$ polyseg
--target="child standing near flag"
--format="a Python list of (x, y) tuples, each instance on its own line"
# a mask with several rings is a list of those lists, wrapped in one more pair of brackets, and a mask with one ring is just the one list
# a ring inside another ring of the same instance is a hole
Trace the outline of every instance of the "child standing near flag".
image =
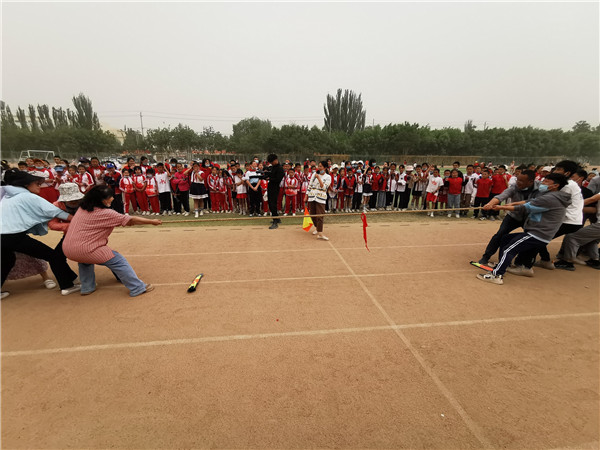
[(297, 205), (298, 181), (295, 175), (294, 169), (290, 168), (287, 175), (284, 179), (285, 199), (285, 212), (284, 216), (286, 216), (291, 212), (294, 217), (296, 215)]

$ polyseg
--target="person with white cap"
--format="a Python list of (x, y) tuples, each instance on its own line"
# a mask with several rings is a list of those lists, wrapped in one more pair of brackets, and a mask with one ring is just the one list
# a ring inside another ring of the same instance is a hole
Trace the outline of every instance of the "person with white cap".
[[(0, 217), (2, 222), (1, 243), (1, 262), (2, 286), (15, 263), (15, 252), (23, 253), (36, 258), (48, 261), (64, 296), (80, 290), (80, 286), (73, 283), (76, 277), (68, 265), (66, 259), (58, 254), (51, 248), (39, 241), (29, 236), (31, 234), (41, 236), (48, 233), (47, 222), (56, 217), (69, 221), (72, 217), (69, 213), (58, 208), (39, 196), (40, 189), (45, 180), (44, 175), (36, 172), (23, 172), (16, 170), (10, 170), (5, 173), (5, 181), (8, 186), (2, 187), (5, 194), (0, 202)], [(8, 292), (2, 292), (1, 298), (8, 296)]]
[[(75, 183), (64, 183), (59, 186), (59, 198), (53, 205), (68, 213), (72, 216), (74, 216), (84, 195), (80, 190), (78, 185)], [(62, 238), (56, 246), (54, 250), (59, 256), (66, 259), (62, 247), (64, 239), (70, 224), (70, 222), (57, 217), (48, 222), (48, 227), (50, 230), (62, 232), (63, 234)], [(71, 270), (71, 277), (77, 277), (77, 274)]]

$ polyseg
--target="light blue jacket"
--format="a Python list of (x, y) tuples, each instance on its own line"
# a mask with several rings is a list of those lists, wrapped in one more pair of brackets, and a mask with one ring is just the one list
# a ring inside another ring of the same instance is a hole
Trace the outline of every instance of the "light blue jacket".
[(53, 205), (43, 198), (22, 187), (10, 186), (2, 186), (0, 206), (0, 232), (3, 234), (13, 234), (25, 232), (29, 234), (40, 235), (44, 235), (48, 233), (47, 223), (52, 219), (56, 217), (66, 220), (70, 214)]

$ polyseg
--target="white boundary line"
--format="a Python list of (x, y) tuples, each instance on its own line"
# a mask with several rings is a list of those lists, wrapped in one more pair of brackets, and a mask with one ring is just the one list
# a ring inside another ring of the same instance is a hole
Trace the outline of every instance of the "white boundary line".
[[(272, 250), (259, 250), (237, 251), (209, 252), (172, 253), (158, 254), (123, 254), (124, 257), (154, 257), (177, 256), (213, 255), (236, 254), (266, 254), (279, 253), (302, 252), (331, 251), (331, 248), (323, 248), (290, 249)], [(483, 246), (487, 245), (487, 241), (483, 243), (449, 244), (428, 245), (411, 245), (389, 246), (384, 246), (368, 247), (371, 249), (393, 249), (416, 248), (428, 248), (451, 247), (478, 246)], [(339, 250), (364, 250), (364, 247), (340, 247)]]
[[(405, 272), (385, 273), (377, 274), (348, 274), (317, 276), (293, 277), (258, 279), (257, 278), (242, 280), (229, 280), (201, 281), (201, 284), (218, 284), (241, 283), (248, 283), (265, 282), (269, 281), (273, 282), (282, 281), (298, 281), (305, 280), (328, 279), (349, 278), (360, 277), (373, 277), (396, 276), (431, 274), (452, 273), (469, 272), (473, 271), (470, 269), (459, 269), (455, 270), (441, 270), (437, 271)], [(190, 285), (189, 282), (174, 282), (170, 283), (152, 283), (153, 287), (176, 286)], [(119, 284), (118, 285), (102, 286), (102, 288), (110, 288), (108, 289), (122, 288), (123, 286)]]
[(390, 326), (394, 327), (394, 331), (418, 362), (431, 379), (441, 393), (455, 410), (469, 429), (478, 440), (484, 448), (493, 448), (493, 446), (477, 423), (473, 420), (458, 401), (444, 384), (425, 360), (397, 325), (369, 290), (360, 277), (356, 275), (354, 271), (339, 252), (329, 240), (330, 245), (351, 274), (353, 274), (365, 293), (369, 296), (372, 302), (389, 324)]
[(90, 351), (150, 347), (217, 342), (288, 337), (297, 337), (379, 331), (396, 331), (400, 330), (452, 326), (461, 326), (539, 320), (551, 320), (572, 318), (599, 317), (600, 312), (591, 312), (587, 313), (576, 313), (551, 315), (523, 316), (457, 321), (407, 324), (329, 329), (268, 333), (201, 337), (164, 340), (106, 344), (31, 350), (9, 351), (0, 353), (2, 357), (30, 356), (39, 355), (83, 352)]

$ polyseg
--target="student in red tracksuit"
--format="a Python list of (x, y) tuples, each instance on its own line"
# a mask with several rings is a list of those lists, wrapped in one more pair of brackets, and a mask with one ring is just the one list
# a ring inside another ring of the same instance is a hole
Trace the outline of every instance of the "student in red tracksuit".
[(220, 177), (219, 177), (217, 168), (213, 166), (211, 173), (208, 177), (207, 181), (211, 203), (212, 211), (217, 213), (220, 209), (219, 207), (218, 196), (218, 189), (219, 181)]
[(303, 178), (303, 174), (301, 168), (302, 167), (298, 162), (295, 167), (295, 171), (294, 175), (298, 182), (298, 188), (297, 192), (296, 205), (297, 207), (296, 212), (303, 212), (303, 202), (302, 204), (303, 199), (303, 195), (301, 189)]
[(225, 194), (225, 203), (224, 203), (227, 213), (231, 213), (233, 210), (233, 197), (232, 193), (234, 189), (234, 182), (230, 172), (224, 169), (223, 172), (223, 180), (226, 191)]
[(352, 204), (356, 181), (356, 177), (354, 175), (351, 170), (348, 170), (343, 178), (343, 183), (345, 198), (345, 212), (351, 212)]
[(222, 213), (227, 211), (226, 199), (227, 187), (225, 183), (225, 170), (222, 169), (220, 175), (217, 185), (217, 197), (221, 211)]
[(382, 177), (379, 166), (375, 166), (372, 176), (372, 192), (373, 194), (369, 200), (369, 206), (372, 210), (377, 208), (377, 199), (379, 194), (380, 186), (380, 181)]
[[(491, 193), (490, 198), (500, 194), (508, 188), (508, 181), (504, 174), (502, 169), (499, 168), (495, 170), (494, 174), (491, 178), (492, 182)], [(488, 212), (490, 221), (496, 220), (496, 218), (499, 214), (499, 210), (490, 210)]]
[[(263, 213), (265, 217), (269, 212), (270, 211), (268, 203), (268, 180), (264, 179), (263, 179), (261, 180), (260, 181), (260, 187), (262, 191), (263, 209)], [(282, 199), (282, 195), (283, 189), (280, 189), (280, 192), (278, 196), (278, 208), (282, 208), (282, 201), (283, 200), (279, 200), (280, 197)]]
[(149, 215), (148, 199), (146, 193), (146, 188), (147, 184), (146, 177), (142, 173), (142, 169), (139, 165), (134, 168), (134, 173), (133, 180), (136, 198), (138, 205), (142, 212), (141, 215)]
[(132, 208), (132, 212), (135, 213), (137, 209), (137, 205), (135, 195), (135, 191), (133, 179), (131, 178), (129, 169), (125, 167), (122, 171), (122, 177), (119, 186), (124, 195), (124, 208), (125, 214), (129, 214), (129, 207), (131, 203)]
[(160, 215), (160, 207), (158, 187), (158, 183), (155, 177), (155, 170), (150, 167), (146, 169), (146, 188), (145, 192), (151, 207), (152, 212), (156, 215)]
[(298, 190), (299, 186), (297, 178), (296, 178), (294, 169), (290, 168), (287, 175), (284, 179), (285, 203), (285, 214), (286, 216), (291, 212), (294, 217), (296, 215), (297, 205)]
[[(479, 207), (483, 206), (489, 202), (493, 196), (490, 196), (491, 186), (492, 188), (492, 181), (489, 177), (489, 173), (488, 169), (483, 169), (482, 174), (482, 178), (475, 180), (474, 185), (476, 188), (476, 195), (474, 203), (475, 208), (473, 218), (476, 219), (479, 214)], [(485, 220), (489, 215), (489, 211), (483, 210), (482, 208), (482, 216), (479, 220)]]

